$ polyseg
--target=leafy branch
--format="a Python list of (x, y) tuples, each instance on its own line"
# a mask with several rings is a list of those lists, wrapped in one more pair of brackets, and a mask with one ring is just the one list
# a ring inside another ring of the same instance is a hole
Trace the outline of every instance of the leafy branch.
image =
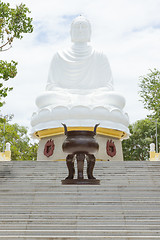
[(1, 40), (0, 51), (4, 51), (8, 50), (11, 46), (12, 43), (15, 38), (20, 39), (24, 38), (23, 37), (23, 33), (31, 33), (33, 30), (32, 22), (32, 18), (28, 17), (27, 14), (30, 13), (29, 9), (24, 5), (26, 4), (21, 4), (15, 8), (10, 8), (10, 4), (8, 3), (4, 3), (0, 1), (0, 38)]
[[(29, 12), (30, 13), (29, 9), (24, 5), (26, 4), (19, 4), (21, 5), (14, 7), (16, 8), (11, 8), (9, 3), (5, 3), (0, 0), (0, 48), (0, 52), (9, 50), (12, 46), (12, 44), (15, 38), (20, 39), (22, 39), (24, 33), (31, 33), (33, 30), (32, 22), (32, 18), (28, 17)], [(6, 97), (8, 92), (12, 90), (14, 88), (10, 87), (5, 87), (3, 82), (15, 77), (17, 73), (17, 65), (18, 63), (12, 60), (10, 63), (6, 62), (7, 61), (0, 60), (0, 107), (4, 106), (4, 102), (2, 99)]]
[(151, 115), (156, 119), (160, 119), (160, 114), (159, 110), (160, 104), (160, 71), (155, 68), (152, 71), (150, 68), (149, 72), (150, 71), (146, 76), (141, 76), (140, 79), (140, 83), (139, 85), (141, 89), (139, 92), (141, 99), (144, 105), (144, 108), (149, 110), (150, 112), (151, 110)]

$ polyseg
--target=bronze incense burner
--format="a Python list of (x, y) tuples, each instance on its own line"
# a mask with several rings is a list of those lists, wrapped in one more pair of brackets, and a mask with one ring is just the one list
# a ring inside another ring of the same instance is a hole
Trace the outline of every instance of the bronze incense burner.
[[(75, 183), (82, 182), (83, 185), (84, 181), (80, 181), (84, 179), (83, 173), (84, 165), (84, 161), (86, 158), (87, 162), (87, 175), (89, 180), (96, 180), (96, 179), (93, 175), (93, 171), (96, 159), (94, 155), (99, 149), (99, 146), (95, 138), (94, 138), (96, 134), (96, 130), (99, 124), (95, 124), (94, 131), (77, 130), (69, 131), (68, 132), (67, 127), (65, 124), (61, 124), (64, 126), (64, 132), (67, 137), (63, 143), (62, 148), (64, 152), (68, 154), (66, 158), (66, 162), (68, 169), (69, 174), (68, 175), (65, 180), (62, 181), (63, 184), (71, 182), (71, 184), (75, 182), (73, 181), (65, 181), (74, 179), (75, 174), (74, 161), (76, 158), (77, 162), (77, 180), (80, 180)], [(89, 182), (92, 184), (91, 181), (86, 181), (89, 183)], [(92, 182), (96, 182), (97, 181), (92, 181)]]

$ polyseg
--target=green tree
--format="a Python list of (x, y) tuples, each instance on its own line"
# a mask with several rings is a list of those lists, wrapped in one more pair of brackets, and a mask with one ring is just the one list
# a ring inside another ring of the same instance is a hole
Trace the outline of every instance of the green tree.
[(5, 51), (9, 49), (7, 48), (10, 48), (15, 38), (20, 39), (22, 39), (24, 33), (31, 33), (33, 30), (32, 22), (32, 18), (28, 17), (27, 14), (30, 13), (29, 9), (24, 5), (26, 4), (21, 4), (15, 8), (11, 8), (9, 3), (5, 3), (1, 1), (0, 2), (0, 33), (1, 45), (0, 47), (1, 51)]
[(5, 136), (5, 142), (9, 142), (11, 145), (11, 156), (12, 160), (36, 160), (37, 158), (37, 150), (38, 144), (33, 144), (31, 143), (27, 133), (27, 128), (23, 126), (19, 126), (18, 124), (12, 124), (6, 123), (5, 128), (5, 134), (3, 130), (4, 124), (2, 123), (0, 123), (0, 147), (2, 152), (3, 146), (3, 136)]
[[(4, 61), (0, 60), (0, 79), (6, 81), (10, 79), (10, 78), (14, 78), (16, 76), (17, 72), (17, 67), (16, 69), (17, 63), (14, 61), (9, 62), (11, 63), (7, 63), (7, 61)], [(14, 88), (11, 87), (5, 87), (3, 82), (1, 80), (0, 83), (0, 107), (2, 107), (3, 106), (5, 102), (2, 100), (8, 95), (6, 94)]]
[[(5, 3), (0, 0), (0, 38), (1, 42), (0, 47), (0, 52), (5, 51), (12, 47), (12, 42), (13, 44), (14, 39), (22, 39), (24, 33), (31, 33), (33, 30), (32, 22), (32, 18), (28, 17), (29, 12), (30, 13), (29, 9), (24, 5), (26, 4), (19, 4), (21, 5), (14, 7), (16, 8), (11, 8), (9, 3)], [(17, 62), (13, 61), (9, 63), (5, 62), (7, 61), (0, 60), (0, 107), (2, 107), (4, 103), (3, 99), (7, 96), (8, 92), (12, 90), (12, 88), (6, 87), (4, 85), (4, 81), (8, 81), (10, 78), (14, 78), (16, 76), (17, 72)]]
[(140, 79), (140, 83), (139, 85), (141, 89), (139, 93), (141, 97), (141, 101), (143, 102), (144, 106), (144, 108), (150, 111), (152, 111), (151, 112), (150, 116), (155, 119), (160, 119), (160, 80), (160, 71), (156, 70), (158, 69), (152, 69), (154, 70), (150, 70), (150, 72), (145, 76), (141, 76)]
[[(149, 159), (150, 143), (154, 142), (155, 144), (156, 140), (155, 138), (156, 130), (155, 122), (147, 118), (143, 120), (140, 120), (129, 126), (130, 131), (131, 135), (129, 139), (123, 141), (122, 145), (123, 147), (124, 160), (131, 160), (135, 161), (140, 160), (140, 161), (147, 160)], [(158, 138), (159, 142), (160, 140), (160, 135)], [(158, 124), (158, 129), (160, 129), (160, 127)]]

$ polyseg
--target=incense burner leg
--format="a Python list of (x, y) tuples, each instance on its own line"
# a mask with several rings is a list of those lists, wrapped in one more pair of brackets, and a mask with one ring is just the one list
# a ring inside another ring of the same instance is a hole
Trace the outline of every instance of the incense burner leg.
[(93, 175), (93, 171), (95, 164), (96, 159), (94, 155), (92, 154), (86, 154), (87, 156), (87, 173), (88, 179), (96, 179)]
[(68, 169), (69, 173), (68, 177), (65, 178), (67, 179), (73, 179), (75, 174), (74, 161), (74, 154), (69, 154), (66, 158), (66, 162)]
[(84, 163), (85, 158), (85, 154), (81, 153), (77, 153), (76, 155), (77, 163), (77, 179), (84, 179), (83, 173)]

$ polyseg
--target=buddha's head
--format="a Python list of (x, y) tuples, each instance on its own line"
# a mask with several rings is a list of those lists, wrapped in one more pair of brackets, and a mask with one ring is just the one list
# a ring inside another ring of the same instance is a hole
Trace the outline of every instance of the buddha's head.
[(91, 33), (91, 26), (89, 21), (83, 16), (78, 16), (78, 17), (74, 19), (71, 25), (71, 32), (70, 30), (71, 37), (71, 41), (74, 42), (88, 42), (90, 41)]

